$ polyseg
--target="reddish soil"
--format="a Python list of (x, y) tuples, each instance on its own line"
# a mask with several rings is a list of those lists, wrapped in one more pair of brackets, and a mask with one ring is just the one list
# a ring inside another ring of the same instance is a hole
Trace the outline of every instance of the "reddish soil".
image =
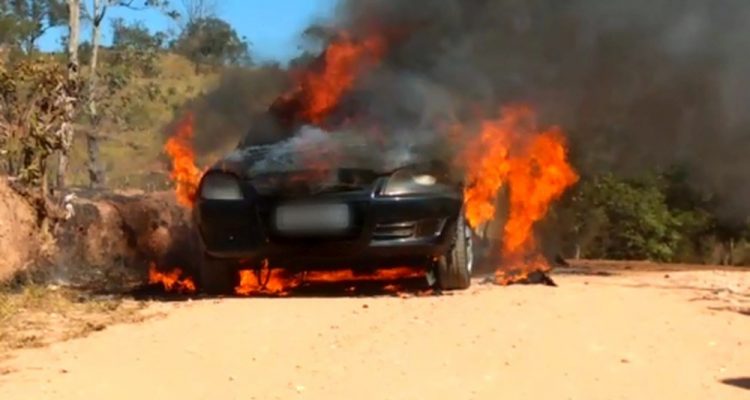
[(36, 227), (36, 218), (33, 210), (23, 198), (10, 188), (5, 178), (0, 177), (0, 255), (0, 283), (9, 278), (16, 272), (28, 266), (35, 258), (39, 251), (40, 242)]
[(446, 399), (750, 399), (750, 274), (742, 271), (631, 271), (619, 268), (570, 268), (554, 276), (559, 287), (474, 285), (469, 291), (441, 296), (317, 297), (222, 299), (159, 303), (152, 306), (168, 311), (166, 317), (135, 324), (116, 325), (86, 338), (15, 352), (0, 367), (0, 399), (134, 399), (138, 398), (221, 399), (408, 399), (423, 398)]

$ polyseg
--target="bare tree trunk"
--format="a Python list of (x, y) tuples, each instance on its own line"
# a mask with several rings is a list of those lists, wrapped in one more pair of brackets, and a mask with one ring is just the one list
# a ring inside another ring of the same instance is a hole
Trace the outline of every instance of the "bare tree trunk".
[(100, 187), (104, 185), (105, 181), (104, 171), (100, 164), (99, 137), (98, 127), (100, 122), (97, 110), (97, 87), (98, 79), (97, 70), (101, 23), (106, 12), (106, 5), (102, 6), (100, 0), (93, 0), (92, 48), (92, 54), (90, 62), (90, 72), (88, 94), (88, 110), (91, 121), (91, 128), (87, 133), (88, 159), (88, 166), (90, 185), (92, 187)]
[[(76, 81), (78, 78), (79, 66), (78, 55), (80, 24), (80, 0), (67, 0), (69, 15), (69, 28), (68, 53), (68, 81)], [(74, 134), (73, 121), (75, 117), (75, 102), (71, 101), (67, 106), (65, 118), (60, 134), (61, 134), (62, 147), (60, 152), (57, 176), (57, 184), (58, 190), (64, 189), (66, 185), (65, 179), (68, 168), (69, 161), (68, 157)], [(78, 85), (71, 85), (72, 88)]]
[(90, 187), (95, 188), (104, 186), (105, 182), (105, 174), (100, 162), (100, 155), (98, 137), (98, 131), (95, 131), (96, 127), (94, 126), (87, 134), (87, 151), (89, 160), (88, 167)]

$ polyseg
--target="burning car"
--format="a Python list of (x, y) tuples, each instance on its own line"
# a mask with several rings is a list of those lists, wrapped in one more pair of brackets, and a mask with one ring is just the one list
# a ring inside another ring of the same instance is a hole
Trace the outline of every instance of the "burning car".
[(374, 149), (372, 143), (362, 143), (357, 135), (340, 138), (310, 129), (291, 139), (260, 145), (243, 145), (207, 170), (199, 183), (193, 210), (204, 253), (198, 276), (200, 285), (208, 294), (229, 291), (235, 284), (238, 270), (249, 265), (272, 265), (295, 271), (348, 268), (355, 272), (367, 273), (376, 269), (408, 266), (424, 268), (440, 290), (466, 289), (471, 283), (472, 257), (471, 231), (463, 216), (463, 189), (460, 180), (452, 177), (447, 166), (432, 160), (406, 155), (404, 148), (394, 152)]
[[(519, 103), (479, 112), (454, 112), (451, 101), (432, 102), (435, 91), (422, 80), (394, 79), (393, 71), (404, 66), (396, 60), (403, 51), (388, 51), (401, 46), (407, 32), (398, 29), (355, 36), (344, 32), (333, 36), (319, 57), (290, 75), (291, 85), (260, 115), (246, 115), (254, 126), (239, 147), (207, 169), (197, 167), (191, 142), (193, 135), (193, 114), (188, 112), (164, 147), (172, 160), (171, 176), (179, 203), (192, 210), (201, 241), (202, 262), (196, 273), (201, 288), (208, 293), (236, 292), (240, 293), (265, 292), (269, 282), (260, 273), (342, 270), (370, 275), (385, 268), (420, 267), (439, 289), (464, 289), (469, 287), (473, 261), (471, 231), (498, 219), (496, 206), (501, 193), (508, 198), (501, 242), (494, 243), (496, 264), (495, 281), (503, 285), (523, 280), (532, 273), (551, 269), (534, 236), (534, 226), (547, 214), (550, 204), (579, 179), (567, 158), (567, 143), (561, 127), (539, 125), (534, 109)], [(297, 282), (281, 279), (277, 293)], [(393, 102), (404, 95), (408, 101)]]

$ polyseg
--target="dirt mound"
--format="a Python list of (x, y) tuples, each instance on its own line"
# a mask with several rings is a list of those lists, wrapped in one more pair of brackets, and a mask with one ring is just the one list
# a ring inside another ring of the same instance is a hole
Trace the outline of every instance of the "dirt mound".
[(0, 176), (0, 255), (0, 282), (6, 279), (16, 272), (32, 264), (39, 254), (40, 242), (37, 231), (35, 212), (29, 204), (9, 186), (8, 181)]
[(90, 283), (95, 281), (110, 286), (142, 282), (151, 261), (169, 268), (178, 266), (184, 270), (191, 270), (196, 259), (197, 242), (190, 223), (189, 211), (178, 205), (172, 193), (163, 192), (151, 193), (137, 192), (133, 193), (98, 191), (76, 191), (72, 202), (72, 215), (55, 229), (54, 236), (43, 242), (51, 244), (43, 248), (34, 211), (26, 201), (8, 186), (7, 180), (0, 180), (0, 250), (3, 256), (0, 260), (0, 282), (10, 279), (17, 272), (28, 267), (33, 267), (33, 279), (39, 281), (49, 280), (64, 283)]
[(89, 277), (97, 275), (113, 283), (129, 275), (137, 280), (141, 279), (151, 261), (164, 266), (177, 266), (189, 270), (195, 258), (192, 253), (197, 249), (194, 235), (190, 224), (189, 211), (178, 205), (172, 193), (132, 193), (126, 194), (102, 192), (98, 193), (78, 193), (78, 198), (73, 202), (74, 214), (62, 227), (58, 240), (59, 252), (57, 264), (67, 266), (61, 270), (66, 279)]

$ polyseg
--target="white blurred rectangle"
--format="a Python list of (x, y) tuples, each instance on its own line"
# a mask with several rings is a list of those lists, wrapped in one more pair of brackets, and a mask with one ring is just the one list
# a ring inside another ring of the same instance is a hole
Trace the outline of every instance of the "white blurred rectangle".
[(344, 231), (350, 227), (351, 219), (350, 210), (348, 204), (303, 204), (301, 205), (286, 205), (277, 207), (274, 220), (276, 228), (279, 232), (286, 233), (330, 233)]

